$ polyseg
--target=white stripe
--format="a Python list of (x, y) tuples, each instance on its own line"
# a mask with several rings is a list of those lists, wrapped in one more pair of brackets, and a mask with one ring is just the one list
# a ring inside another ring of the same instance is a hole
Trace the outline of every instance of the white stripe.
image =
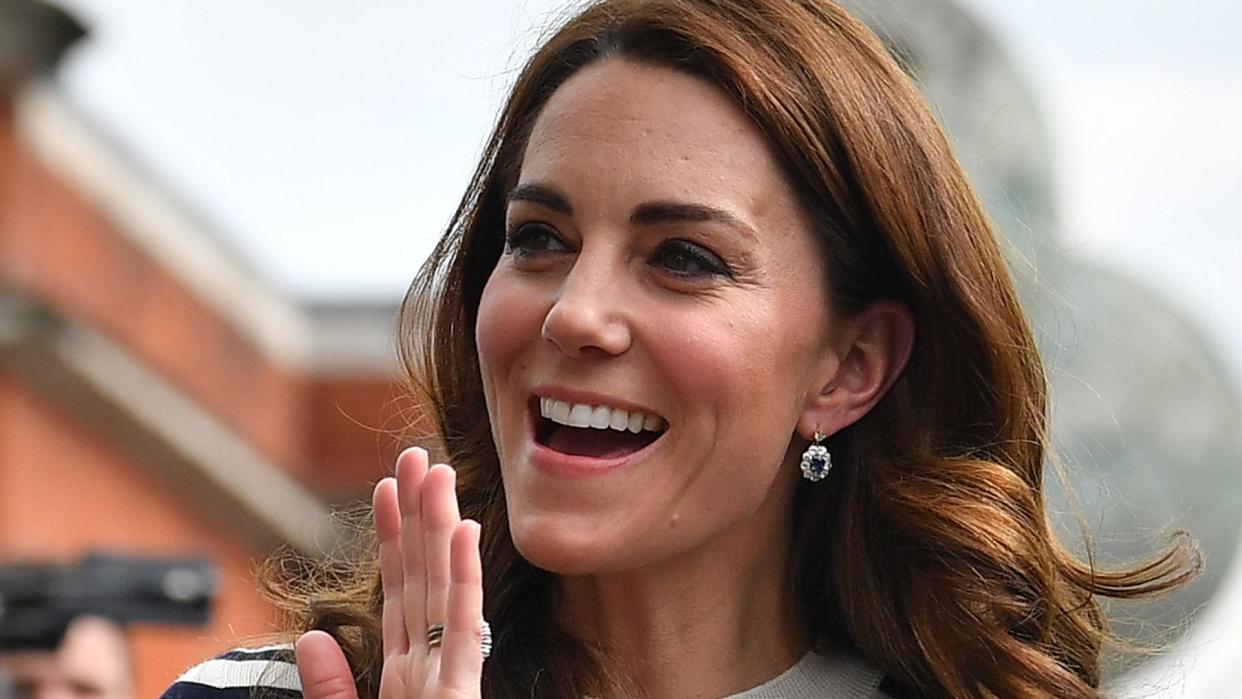
[(282, 650), (291, 651), (295, 649), (292, 643), (282, 643), (257, 647), (239, 647), (231, 649), (226, 652), (233, 653), (240, 653), (255, 654), (278, 650)]
[(259, 686), (280, 689), (301, 690), (301, 685), (295, 664), (273, 660), (247, 660), (243, 661), (214, 659), (191, 668), (176, 681), (195, 683), (212, 687), (218, 689)]

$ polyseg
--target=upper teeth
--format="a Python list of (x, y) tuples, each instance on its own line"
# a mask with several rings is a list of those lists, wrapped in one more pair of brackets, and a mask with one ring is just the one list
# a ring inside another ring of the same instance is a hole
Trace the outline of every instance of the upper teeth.
[(541, 397), (540, 402), (541, 416), (559, 424), (579, 428), (611, 429), (619, 431), (628, 430), (634, 434), (644, 430), (657, 431), (663, 428), (663, 421), (659, 416), (646, 414), (640, 411), (629, 411), (604, 405), (572, 404), (564, 401)]

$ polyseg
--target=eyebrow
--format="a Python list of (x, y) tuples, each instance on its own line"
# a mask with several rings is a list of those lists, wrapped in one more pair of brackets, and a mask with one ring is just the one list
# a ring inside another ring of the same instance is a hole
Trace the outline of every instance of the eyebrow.
[(572, 215), (573, 211), (572, 207), (566, 198), (555, 190), (545, 186), (536, 184), (518, 185), (507, 197), (507, 202), (525, 201), (547, 208), (564, 215)]
[(642, 226), (658, 225), (663, 223), (702, 222), (719, 223), (731, 228), (752, 240), (757, 237), (753, 228), (748, 224), (729, 211), (701, 204), (670, 202), (649, 202), (638, 206), (631, 215), (630, 220), (632, 224)]
[[(758, 237), (751, 226), (727, 210), (700, 204), (662, 201), (644, 203), (635, 208), (630, 217), (631, 224), (638, 226), (653, 226), (667, 223), (706, 222), (722, 224), (753, 240)], [(508, 202), (525, 201), (547, 208), (560, 214), (568, 216), (573, 214), (573, 209), (567, 198), (555, 189), (538, 183), (517, 186), (507, 197)]]

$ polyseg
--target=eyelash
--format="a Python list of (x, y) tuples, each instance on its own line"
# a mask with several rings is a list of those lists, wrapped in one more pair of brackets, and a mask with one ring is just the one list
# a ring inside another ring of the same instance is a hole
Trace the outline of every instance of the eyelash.
[(563, 251), (546, 248), (537, 248), (532, 245), (537, 237), (542, 233), (544, 242), (553, 242), (560, 245), (566, 250), (570, 249), (568, 245), (561, 240), (550, 226), (540, 223), (526, 223), (518, 225), (506, 232), (505, 241), (506, 250), (519, 259), (542, 253)]
[[(732, 278), (733, 274), (728, 265), (717, 255), (701, 245), (682, 239), (670, 239), (661, 243), (648, 263), (677, 279), (693, 280), (717, 277)], [(571, 247), (560, 238), (552, 227), (541, 223), (523, 223), (506, 232), (505, 239), (506, 250), (518, 260), (528, 259), (538, 255), (571, 251)], [(674, 268), (672, 264), (673, 256), (680, 256), (683, 268), (687, 257), (690, 264), (699, 266), (700, 270), (690, 271)]]
[(699, 272), (690, 272), (673, 269), (670, 265), (665, 264), (661, 267), (674, 276), (687, 279), (705, 277), (720, 277), (731, 278), (732, 274), (728, 266), (716, 255), (702, 246), (685, 240), (673, 239), (662, 243), (653, 257), (652, 264), (663, 258), (668, 262), (667, 255), (671, 254), (689, 257), (692, 263), (697, 265), (703, 270)]

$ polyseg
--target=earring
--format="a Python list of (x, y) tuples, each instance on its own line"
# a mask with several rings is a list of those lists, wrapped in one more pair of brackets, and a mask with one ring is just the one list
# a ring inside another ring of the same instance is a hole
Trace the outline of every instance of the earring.
[(816, 429), (814, 436), (814, 441), (803, 453), (801, 461), (801, 470), (804, 478), (812, 482), (817, 482), (826, 477), (832, 465), (830, 455), (826, 447), (822, 445), (825, 435)]

